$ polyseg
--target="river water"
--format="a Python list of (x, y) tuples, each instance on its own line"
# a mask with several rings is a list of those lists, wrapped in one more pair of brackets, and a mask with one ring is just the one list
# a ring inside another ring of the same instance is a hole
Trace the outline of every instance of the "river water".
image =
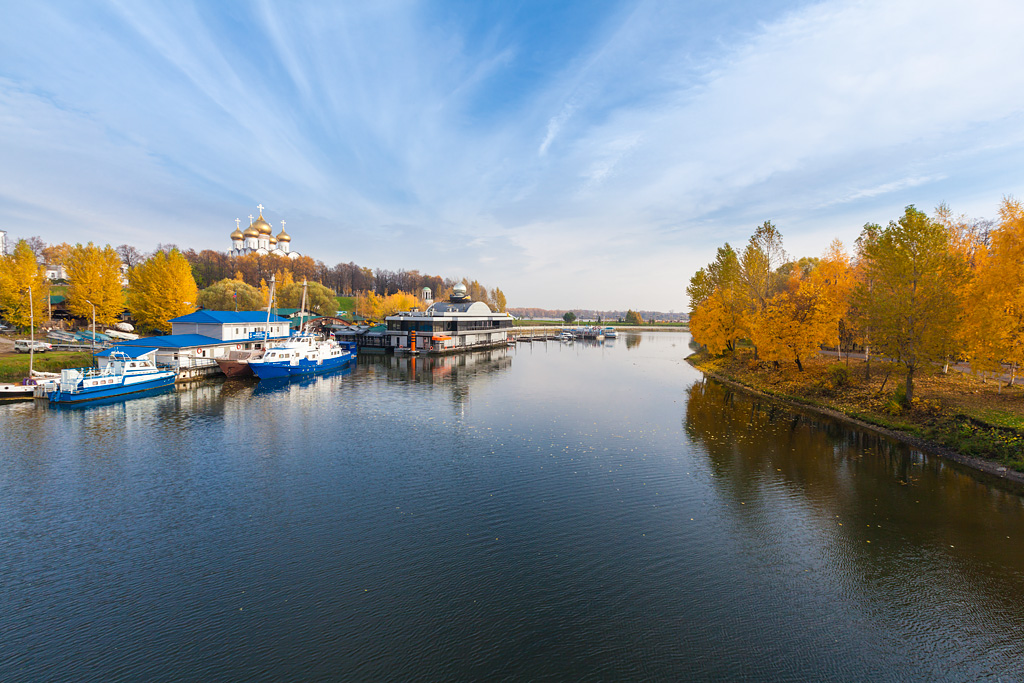
[(709, 382), (684, 362), (689, 337), (680, 333), (645, 332), (602, 344), (536, 344), (435, 360), (364, 356), (353, 370), (290, 384), (218, 382), (109, 405), (62, 409), (28, 403), (0, 406), (0, 681), (569, 680), (859, 681), (1024, 680), (1024, 506), (1019, 495), (869, 433), (767, 404)]

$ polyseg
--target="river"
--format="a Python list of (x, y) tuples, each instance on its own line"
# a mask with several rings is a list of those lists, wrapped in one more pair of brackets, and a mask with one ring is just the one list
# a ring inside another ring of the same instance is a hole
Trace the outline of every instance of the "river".
[(109, 405), (64, 409), (29, 403), (0, 406), (0, 681), (506, 680), (899, 681), (1024, 680), (1024, 505), (1021, 496), (945, 462), (863, 431), (754, 399), (707, 380), (686, 363), (688, 334), (644, 331), (601, 344), (536, 344), (439, 359), (364, 357), (349, 371), (294, 383), (215, 382)]

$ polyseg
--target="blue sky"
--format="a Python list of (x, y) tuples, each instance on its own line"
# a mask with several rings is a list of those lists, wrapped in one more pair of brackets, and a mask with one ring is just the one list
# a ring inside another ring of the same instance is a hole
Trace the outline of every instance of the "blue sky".
[(159, 243), (224, 250), (235, 224), (262, 203), (272, 224), (285, 219), (295, 249), (320, 260), (472, 278), (503, 289), (511, 306), (685, 310), (687, 280), (725, 240), (740, 246), (764, 219), (776, 223), (792, 256), (819, 255), (835, 236), (850, 244), (866, 221), (887, 223), (909, 203), (930, 212), (941, 202), (971, 217), (994, 217), (1002, 196), (1024, 194), (1024, 4), (1011, 0), (759, 2), (404, 2), (1, 2), (0, 55), (0, 225), (13, 237), (40, 236), (49, 242), (129, 243), (147, 251)]

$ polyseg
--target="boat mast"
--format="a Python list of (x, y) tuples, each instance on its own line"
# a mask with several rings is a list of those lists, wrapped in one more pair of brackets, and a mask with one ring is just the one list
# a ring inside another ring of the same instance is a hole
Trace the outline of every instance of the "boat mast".
[(308, 280), (304, 279), (303, 284), (302, 297), (300, 307), (300, 332), (304, 331), (306, 321), (305, 318), (305, 307), (307, 291), (307, 281)]
[(264, 348), (266, 348), (267, 343), (269, 340), (269, 326), (271, 310), (275, 294), (276, 274), (273, 274), (271, 278), (269, 296), (268, 295), (266, 326), (264, 332)]
[(29, 377), (31, 379), (33, 375), (34, 347), (35, 349), (34, 340), (34, 314), (32, 292), (32, 287), (30, 282), (28, 289), (28, 292), (30, 308), (30, 354)]

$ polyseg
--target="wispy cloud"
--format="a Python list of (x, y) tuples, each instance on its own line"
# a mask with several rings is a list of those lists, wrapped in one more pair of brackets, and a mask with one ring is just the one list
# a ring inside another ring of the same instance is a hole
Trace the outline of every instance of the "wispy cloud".
[(880, 0), (693, 5), (667, 2), (541, 6), (527, 15), (506, 6), (475, 6), (456, 14), (445, 3), (396, 2), (257, 4), (246, 6), (112, 2), (81, 5), (25, 3), (11, 7), (0, 47), (0, 188), (0, 220), (14, 234), (39, 234), (49, 241), (92, 239), (150, 246), (172, 234), (189, 247), (223, 249), (234, 220), (260, 201), (288, 221), (295, 247), (327, 262), (346, 261), (472, 277), (503, 287), (512, 302), (527, 305), (683, 308), (684, 282), (722, 240), (743, 241), (755, 225), (770, 217), (781, 226), (793, 254), (816, 250), (826, 231), (849, 241), (866, 218), (884, 223), (909, 202), (926, 208), (945, 200), (957, 210), (975, 211), (978, 200), (1016, 192), (1024, 150), (1024, 72), (1012, 67), (1024, 62), (1024, 8), (1009, 0), (884, 2)]

